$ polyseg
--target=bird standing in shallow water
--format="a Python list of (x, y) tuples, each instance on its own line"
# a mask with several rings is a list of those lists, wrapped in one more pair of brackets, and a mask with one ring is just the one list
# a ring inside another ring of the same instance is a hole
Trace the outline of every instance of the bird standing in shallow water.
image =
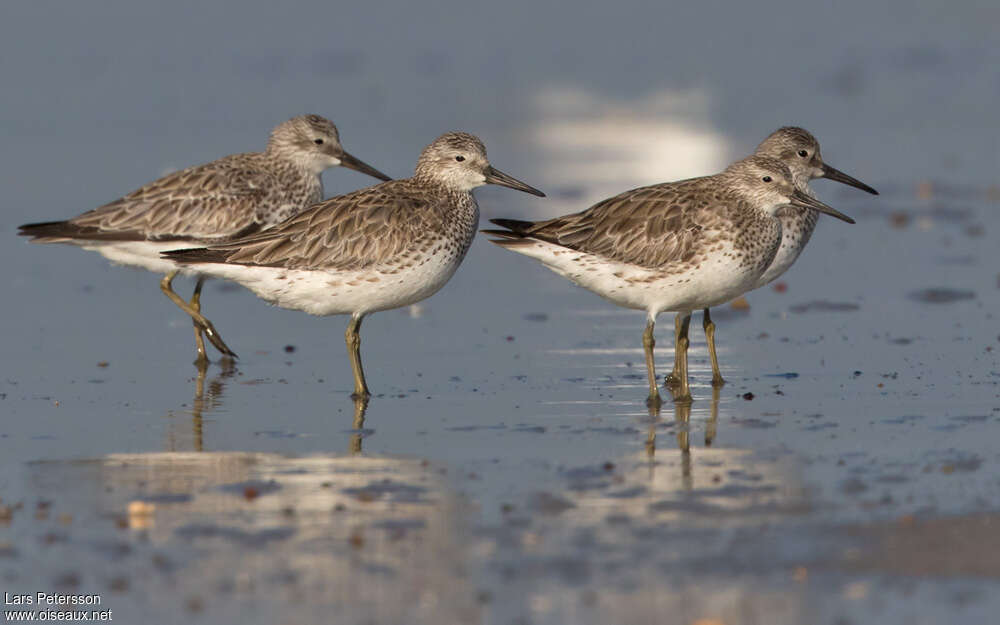
[(471, 190), (485, 184), (497, 184), (543, 197), (543, 193), (491, 167), (481, 140), (467, 133), (453, 132), (442, 135), (421, 152), (413, 177), (380, 184), (322, 202), (264, 233), (201, 249), (165, 252), (164, 257), (211, 275), (236, 281), (272, 304), (317, 315), (352, 314), (345, 337), (352, 366), (355, 398), (370, 396), (360, 357), (360, 325), (368, 313), (401, 307), (423, 300), (438, 291), (450, 279), (468, 251), (478, 226), (479, 209)]
[(113, 202), (65, 221), (20, 225), (19, 234), (37, 243), (68, 243), (96, 251), (116, 263), (166, 274), (160, 284), (162, 292), (193, 319), (198, 363), (207, 362), (203, 334), (224, 356), (235, 357), (211, 322), (201, 314), (200, 298), (204, 277), (199, 275), (191, 302), (185, 302), (170, 286), (179, 268), (160, 258), (161, 251), (216, 243), (265, 229), (323, 199), (321, 173), (330, 166), (344, 166), (386, 181), (391, 178), (347, 153), (342, 147), (335, 124), (318, 115), (304, 115), (287, 120), (273, 129), (265, 152), (237, 154), (172, 173), (146, 185)]
[[(655, 318), (662, 311), (687, 312), (727, 302), (754, 286), (774, 258), (781, 241), (781, 224), (774, 214), (782, 205), (815, 209), (853, 223), (849, 217), (795, 189), (790, 170), (778, 160), (758, 155), (734, 163), (717, 175), (633, 189), (603, 201), (582, 212), (539, 222), (497, 219), (491, 221), (507, 230), (485, 230), (497, 245), (537, 259), (557, 273), (619, 305), (647, 311), (647, 323), (643, 337), (649, 385), (649, 402), (659, 402), (653, 355)], [(683, 359), (675, 401), (690, 402), (686, 363)]]
[[(820, 155), (820, 146), (814, 136), (804, 129), (797, 127), (782, 127), (770, 134), (755, 150), (756, 155), (774, 158), (783, 162), (790, 169), (797, 190), (811, 197), (816, 197), (809, 185), (810, 181), (817, 178), (825, 178), (858, 188), (874, 195), (879, 195), (875, 189), (825, 163)], [(781, 245), (770, 265), (751, 290), (768, 284), (787, 271), (797, 259), (808, 242), (819, 218), (819, 211), (792, 206), (786, 206), (779, 209), (776, 214), (782, 225)], [(675, 357), (673, 371), (666, 377), (665, 386), (677, 386), (680, 382), (680, 361), (687, 356), (680, 353), (688, 346), (687, 334), (690, 321), (690, 313), (678, 314), (675, 319)], [(725, 382), (719, 369), (715, 343), (715, 327), (707, 307), (703, 310), (703, 327), (706, 337), (713, 374), (713, 386), (721, 387)]]

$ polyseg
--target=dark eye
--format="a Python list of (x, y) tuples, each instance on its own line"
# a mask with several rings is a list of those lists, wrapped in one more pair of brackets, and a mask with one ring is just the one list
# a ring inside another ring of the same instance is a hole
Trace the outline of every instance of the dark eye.
[(460, 155), (454, 157), (457, 162), (463, 162), (465, 159), (465, 157)]
[(314, 140), (314, 143), (317, 145), (322, 145), (324, 144), (324, 140), (322, 138), (318, 138)]
[(772, 177), (770, 176), (766, 176), (762, 177), (762, 179), (765, 183), (769, 183), (772, 182)]
[(804, 150), (800, 150), (799, 152), (798, 150), (798, 156), (799, 156), (804, 158), (809, 156), (808, 151)]

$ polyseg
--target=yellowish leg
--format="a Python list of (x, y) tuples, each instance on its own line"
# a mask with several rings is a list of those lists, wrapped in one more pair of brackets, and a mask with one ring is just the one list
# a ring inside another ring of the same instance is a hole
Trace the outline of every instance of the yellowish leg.
[(705, 308), (703, 312), (703, 327), (706, 337), (713, 374), (713, 379), (712, 381), (713, 387), (718, 388), (724, 385), (725, 381), (721, 374), (718, 364), (715, 341), (715, 331), (716, 327), (711, 319), (709, 309)]
[(655, 372), (654, 351), (655, 342), (654, 333), (655, 319), (651, 314), (647, 320), (646, 327), (643, 336), (643, 343), (645, 354), (649, 387), (649, 395), (647, 401), (647, 405), (657, 405), (662, 401), (658, 392)]
[[(197, 355), (195, 364), (200, 366), (202, 363), (206, 363), (208, 359), (202, 330), (198, 323), (192, 319), (196, 343)], [(189, 304), (191, 308), (200, 313), (200, 298), (203, 285), (206, 278), (199, 276)]]
[(160, 285), (161, 291), (173, 302), (190, 316), (195, 324), (199, 326), (212, 344), (224, 355), (236, 358), (237, 356), (224, 342), (212, 323), (172, 290), (172, 281), (178, 272), (173, 271), (161, 280)]
[(356, 433), (351, 435), (350, 439), (349, 448), (351, 454), (356, 455), (362, 453), (362, 435), (361, 431), (364, 426), (366, 412), (369, 401), (367, 396), (361, 397), (353, 396), (354, 408), (354, 414), (352, 426)]
[(691, 403), (692, 399), (689, 388), (688, 377), (688, 372), (687, 353), (689, 345), (688, 333), (691, 316), (691, 313), (678, 313), (679, 317), (683, 315), (680, 334), (677, 343), (675, 357), (675, 363), (678, 367), (679, 373), (677, 383), (671, 387), (671, 392), (676, 403)]
[(672, 387), (679, 384), (680, 378), (678, 355), (680, 351), (680, 340), (682, 328), (682, 313), (675, 315), (674, 350), (674, 364), (671, 373), (666, 376), (664, 384), (665, 387)]
[(351, 363), (354, 380), (354, 391), (351, 398), (365, 398), (370, 397), (370, 393), (366, 383), (362, 366), (360, 351), (360, 329), (362, 320), (364, 315), (355, 313), (352, 317), (345, 332), (345, 339)]

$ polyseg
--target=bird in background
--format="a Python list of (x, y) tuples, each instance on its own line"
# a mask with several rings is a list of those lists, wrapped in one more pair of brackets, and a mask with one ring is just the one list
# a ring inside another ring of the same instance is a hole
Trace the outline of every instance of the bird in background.
[[(659, 312), (672, 311), (683, 314), (724, 303), (753, 288), (773, 261), (781, 242), (781, 223), (775, 213), (786, 204), (798, 210), (815, 209), (853, 224), (849, 217), (796, 189), (790, 169), (778, 159), (755, 155), (733, 163), (719, 174), (633, 189), (600, 202), (581, 212), (537, 222), (504, 219), (490, 220), (506, 230), (483, 230), (500, 247), (540, 260), (547, 268), (621, 306), (646, 311), (647, 321), (643, 339), (651, 403), (660, 403), (654, 367), (654, 325)], [(685, 357), (681, 359), (679, 382), (673, 398), (678, 402), (691, 402)]]
[(279, 124), (272, 130), (265, 151), (235, 154), (166, 175), (108, 204), (63, 221), (26, 224), (19, 227), (19, 234), (36, 243), (67, 243), (98, 252), (116, 264), (142, 268), (166, 275), (159, 284), (163, 293), (193, 319), (198, 363), (207, 362), (204, 336), (226, 357), (236, 357), (211, 322), (201, 314), (201, 292), (205, 277), (199, 273), (191, 301), (184, 301), (171, 287), (179, 268), (159, 255), (164, 250), (222, 242), (263, 231), (323, 199), (322, 171), (340, 165), (386, 181), (389, 177), (343, 150), (336, 125), (319, 115), (301, 115)]
[(366, 401), (370, 394), (361, 361), (359, 332), (363, 318), (372, 313), (410, 305), (433, 295), (446, 284), (462, 262), (478, 229), (479, 209), (472, 190), (485, 184), (496, 184), (544, 197), (542, 192), (492, 167), (480, 139), (465, 132), (449, 132), (436, 139), (421, 152), (412, 178), (391, 181), (326, 200), (264, 232), (206, 248), (168, 251), (162, 257), (206, 274), (235, 281), (276, 306), (323, 316), (343, 314), (351, 315), (345, 335), (354, 381), (353, 398)]
[[(800, 127), (787, 126), (775, 130), (757, 146), (754, 154), (774, 158), (783, 162), (791, 171), (797, 190), (811, 197), (816, 197), (809, 185), (810, 180), (825, 178), (855, 187), (874, 195), (879, 195), (875, 189), (825, 163), (821, 155), (819, 143), (812, 134)], [(755, 289), (770, 283), (788, 270), (802, 252), (818, 222), (820, 211), (790, 206), (779, 208), (776, 214), (782, 225), (781, 244), (771, 264), (757, 281)], [(678, 314), (675, 318), (675, 357), (673, 371), (666, 376), (665, 385), (670, 387), (679, 385), (681, 355), (688, 349), (688, 330), (690, 322), (690, 314)], [(715, 342), (715, 327), (707, 307), (703, 311), (703, 327), (706, 337), (713, 374), (713, 386), (720, 387), (726, 383), (719, 368)]]

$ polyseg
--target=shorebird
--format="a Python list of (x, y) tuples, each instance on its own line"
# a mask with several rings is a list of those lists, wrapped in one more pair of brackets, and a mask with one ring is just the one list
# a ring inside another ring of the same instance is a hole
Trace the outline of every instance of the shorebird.
[(363, 318), (370, 313), (401, 307), (423, 300), (438, 291), (455, 272), (470, 247), (478, 225), (479, 209), (471, 190), (486, 184), (496, 184), (544, 197), (540, 191), (497, 170), (489, 163), (483, 143), (470, 133), (452, 132), (442, 135), (422, 151), (412, 178), (387, 182), (324, 201), (265, 232), (207, 248), (169, 251), (162, 256), (207, 274), (235, 281), (277, 306), (321, 316), (351, 314), (345, 337), (354, 377), (354, 398), (369, 397), (360, 354), (360, 327)]
[[(653, 356), (655, 319), (661, 311), (687, 312), (727, 302), (754, 286), (774, 258), (781, 241), (781, 223), (774, 214), (782, 205), (814, 209), (853, 223), (849, 217), (796, 189), (789, 169), (778, 160), (758, 155), (734, 163), (719, 174), (630, 190), (603, 201), (581, 212), (538, 222), (498, 219), (491, 221), (507, 230), (484, 230), (496, 245), (537, 259), (553, 271), (619, 305), (647, 312), (647, 323), (643, 337), (651, 403), (659, 401)], [(690, 402), (686, 363), (683, 359), (676, 402)]]
[[(817, 178), (825, 178), (855, 187), (874, 195), (879, 195), (875, 189), (825, 163), (822, 158), (819, 143), (811, 133), (800, 127), (782, 127), (770, 134), (755, 150), (756, 155), (771, 157), (782, 161), (791, 171), (797, 190), (811, 197), (816, 197), (809, 185), (810, 181)], [(787, 206), (779, 209), (776, 214), (782, 225), (781, 245), (770, 265), (751, 290), (768, 284), (787, 271), (797, 259), (808, 242), (819, 218), (817, 210)], [(687, 333), (691, 318), (689, 314), (677, 314), (675, 321), (675, 355), (674, 368), (665, 381), (666, 386), (675, 386), (679, 383), (681, 352), (688, 348)], [(703, 327), (706, 337), (713, 374), (713, 386), (721, 387), (725, 382), (719, 369), (715, 343), (715, 327), (707, 307), (703, 310)]]
[(98, 252), (113, 262), (165, 274), (159, 285), (163, 293), (193, 319), (198, 357), (196, 363), (207, 361), (203, 335), (225, 356), (235, 357), (211, 322), (201, 314), (200, 296), (205, 277), (199, 274), (192, 298), (188, 303), (173, 291), (172, 281), (179, 271), (176, 265), (160, 258), (160, 251), (220, 242), (266, 229), (323, 199), (322, 172), (329, 167), (340, 165), (386, 181), (391, 178), (344, 151), (335, 124), (318, 115), (304, 115), (293, 118), (273, 128), (265, 151), (236, 154), (169, 174), (142, 187), (121, 198), (68, 220), (20, 225), (18, 234), (31, 237), (34, 243), (67, 243)]

